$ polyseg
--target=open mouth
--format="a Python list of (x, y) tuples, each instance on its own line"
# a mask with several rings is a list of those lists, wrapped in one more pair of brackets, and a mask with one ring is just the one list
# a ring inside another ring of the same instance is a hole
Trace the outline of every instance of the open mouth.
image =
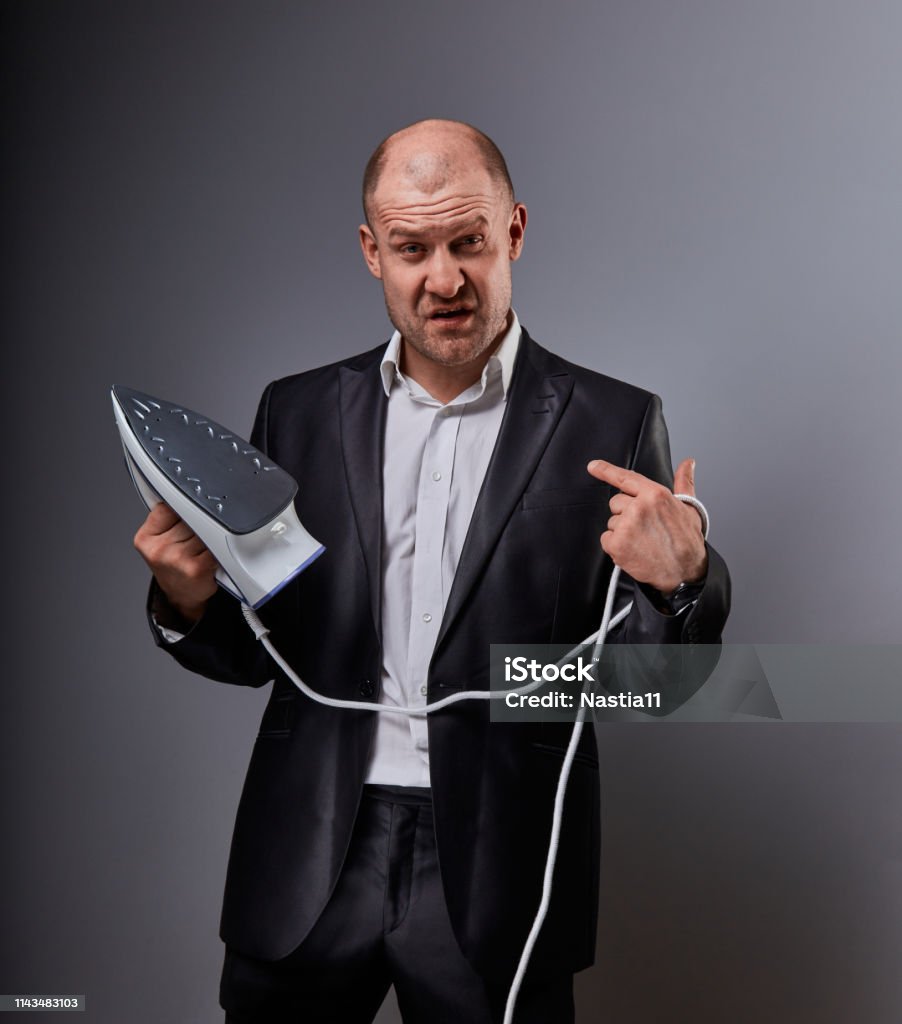
[(463, 308), (453, 308), (455, 309), (440, 310), (435, 312), (431, 315), (431, 319), (447, 322), (452, 322), (461, 320), (470, 315), (470, 310)]

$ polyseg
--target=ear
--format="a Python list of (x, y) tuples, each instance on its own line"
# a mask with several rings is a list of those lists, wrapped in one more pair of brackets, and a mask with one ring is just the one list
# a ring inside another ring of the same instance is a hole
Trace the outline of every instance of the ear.
[(517, 260), (522, 251), (527, 220), (527, 210), (524, 204), (515, 202), (511, 217), (509, 231), (510, 247), (509, 252), (511, 261)]
[(359, 236), (362, 252), (368, 268), (373, 276), (381, 280), (382, 276), (378, 245), (374, 235), (368, 225), (364, 224), (359, 226)]

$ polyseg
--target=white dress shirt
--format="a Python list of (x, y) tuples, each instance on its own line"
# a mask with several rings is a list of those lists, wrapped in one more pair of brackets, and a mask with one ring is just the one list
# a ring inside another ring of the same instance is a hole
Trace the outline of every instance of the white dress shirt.
[[(399, 706), (426, 705), (428, 668), (469, 525), (499, 431), (520, 338), (520, 325), (515, 312), (510, 327), (477, 382), (445, 405), (399, 370), (400, 334), (396, 331), (388, 345), (380, 367), (388, 402), (383, 465), (382, 626), (383, 661), (379, 702)], [(427, 787), (430, 783), (426, 718), (381, 713), (378, 718), (366, 782)]]

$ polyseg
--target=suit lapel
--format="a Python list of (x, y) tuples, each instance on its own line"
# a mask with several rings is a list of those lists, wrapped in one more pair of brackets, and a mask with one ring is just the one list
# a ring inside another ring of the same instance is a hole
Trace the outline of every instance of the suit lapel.
[(437, 652), (451, 626), (461, 611), (512, 512), (519, 501), (558, 423), (572, 390), (573, 380), (562, 362), (535, 344), (524, 330), (507, 398), (507, 403), (498, 438), (473, 514), (452, 586), (436, 645)]
[(349, 492), (362, 553), (365, 564), (376, 633), (381, 636), (381, 595), (383, 442), (387, 400), (379, 378), (381, 348), (375, 357), (341, 368), (339, 377), (341, 443)]

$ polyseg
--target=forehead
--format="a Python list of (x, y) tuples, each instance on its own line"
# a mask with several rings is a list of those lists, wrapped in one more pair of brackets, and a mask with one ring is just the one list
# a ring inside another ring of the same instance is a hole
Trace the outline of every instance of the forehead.
[(464, 145), (455, 154), (446, 150), (428, 151), (401, 150), (390, 155), (381, 173), (370, 205), (375, 227), (386, 232), (453, 230), (477, 222), (491, 222), (504, 210), (505, 200), (503, 190), (492, 176), (475, 150)]

